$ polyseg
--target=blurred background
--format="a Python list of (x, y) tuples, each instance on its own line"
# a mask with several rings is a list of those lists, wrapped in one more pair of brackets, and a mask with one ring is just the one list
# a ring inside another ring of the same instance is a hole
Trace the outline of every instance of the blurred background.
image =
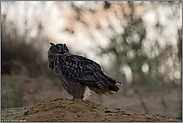
[(120, 92), (113, 95), (106, 96), (102, 96), (94, 94), (88, 100), (99, 103), (107, 107), (124, 109), (141, 113), (159, 113), (171, 118), (182, 118), (182, 70), (181, 66), (182, 60), (182, 1), (176, 1), (171, 2), (131, 1), (90, 1), (54, 2), (48, 1), (42, 2), (28, 1), (24, 2), (22, 1), (12, 2), (1, 2), (1, 94), (1, 108), (7, 108), (31, 106), (43, 100), (57, 98), (64, 98), (69, 96), (62, 87), (62, 85), (53, 71), (48, 68), (47, 52), (50, 46), (49, 42), (58, 43), (66, 43), (71, 53), (84, 56), (93, 60), (100, 64), (103, 70), (110, 76), (123, 83)]

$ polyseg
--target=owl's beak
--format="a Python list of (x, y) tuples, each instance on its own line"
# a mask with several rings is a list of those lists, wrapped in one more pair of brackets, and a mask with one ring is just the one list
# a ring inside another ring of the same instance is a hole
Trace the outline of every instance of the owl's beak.
[(62, 49), (57, 52), (59, 52), (63, 54), (64, 52), (64, 50)]

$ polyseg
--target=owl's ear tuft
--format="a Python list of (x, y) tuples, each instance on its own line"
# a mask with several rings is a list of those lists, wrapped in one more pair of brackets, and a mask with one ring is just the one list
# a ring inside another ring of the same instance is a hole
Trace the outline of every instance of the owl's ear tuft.
[(66, 46), (66, 44), (63, 45)]
[(50, 43), (52, 46), (56, 44), (53, 43)]

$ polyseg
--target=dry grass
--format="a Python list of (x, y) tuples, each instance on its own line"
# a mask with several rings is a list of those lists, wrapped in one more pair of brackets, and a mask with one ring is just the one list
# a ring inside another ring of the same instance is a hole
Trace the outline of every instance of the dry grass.
[[(6, 19), (6, 18), (5, 14), (2, 19), (3, 20), (1, 23), (1, 42), (2, 64), (1, 63), (2, 70), (2, 74), (12, 74), (10, 73), (16, 74), (20, 74), (27, 75), (33, 77), (41, 76), (42, 75), (46, 75), (48, 72), (48, 68), (47, 61), (43, 60), (43, 49), (41, 45), (41, 43), (45, 43), (39, 38), (41, 37), (38, 37), (34, 39), (28, 39), (31, 41), (27, 42), (27, 38), (28, 32), (27, 30), (27, 35), (20, 36), (18, 32), (19, 31), (17, 28), (16, 24), (12, 22), (8, 22)], [(39, 49), (34, 46), (38, 44), (36, 41), (39, 40), (40, 47), (39, 48)]]

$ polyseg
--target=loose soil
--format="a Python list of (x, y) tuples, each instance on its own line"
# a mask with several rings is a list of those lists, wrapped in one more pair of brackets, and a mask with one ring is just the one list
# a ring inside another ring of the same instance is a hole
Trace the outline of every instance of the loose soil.
[[(51, 122), (90, 122), (94, 121), (95, 122), (112, 122), (110, 121), (117, 122), (148, 122), (152, 121), (157, 122), (167, 122), (171, 121), (173, 122), (180, 121), (181, 120), (171, 119), (166, 118), (162, 115), (156, 114), (151, 115), (147, 114), (143, 114), (135, 113), (130, 111), (126, 111), (121, 109), (115, 109), (107, 108), (99, 104), (87, 101), (79, 100), (67, 100), (60, 98), (56, 98), (58, 99), (51, 100), (47, 100), (39, 103), (29, 108), (16, 108), (6, 109), (2, 110), (2, 115), (1, 120), (6, 122), (11, 121), (18, 122), (22, 121), (33, 122), (42, 122), (46, 121)], [(24, 112), (29, 112), (27, 113)]]
[[(132, 86), (127, 86), (126, 88), (120, 87), (121, 91), (115, 94), (106, 96), (102, 96), (94, 94), (85, 100), (67, 100), (64, 98), (71, 98), (71, 96), (67, 94), (58, 80), (53, 80), (45, 79), (44, 77), (40, 78), (32, 78), (28, 77), (16, 76), (3, 75), (1, 78), (1, 94), (4, 95), (8, 91), (6, 87), (8, 82), (9, 86), (9, 93), (11, 94), (15, 88), (11, 86), (14, 83), (20, 85), (20, 89), (23, 95), (23, 104), (21, 108), (1, 108), (1, 121), (7, 122), (10, 121), (19, 122), (24, 121), (31, 122), (35, 121), (64, 122), (73, 122), (77, 121), (84, 122), (90, 122), (94, 121), (101, 122), (140, 122), (166, 122), (170, 121), (175, 122), (181, 122), (182, 120), (178, 118), (178, 113), (181, 109), (180, 106), (181, 92), (179, 87), (165, 86), (154, 88), (151, 91), (146, 85)], [(144, 106), (145, 105), (148, 111), (147, 115)], [(126, 89), (126, 91), (123, 90)], [(164, 103), (161, 102), (164, 101)]]

